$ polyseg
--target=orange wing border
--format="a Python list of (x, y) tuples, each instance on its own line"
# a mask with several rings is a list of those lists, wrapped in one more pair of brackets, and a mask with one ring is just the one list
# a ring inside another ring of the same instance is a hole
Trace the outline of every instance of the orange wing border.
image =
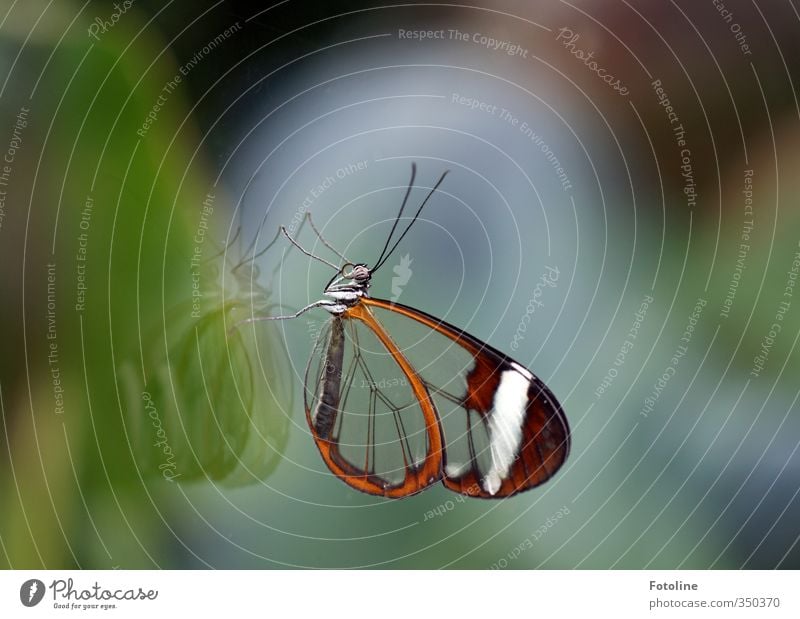
[(310, 409), (306, 408), (306, 416), (316, 443), (325, 463), (334, 474), (347, 484), (365, 493), (392, 498), (401, 498), (415, 494), (443, 478), (443, 434), (438, 414), (425, 384), (395, 343), (366, 305), (359, 303), (333, 320), (359, 320), (373, 332), (394, 359), (407, 379), (414, 395), (423, 413), (428, 442), (426, 456), (420, 467), (412, 468), (406, 465), (406, 475), (403, 483), (395, 485), (384, 484), (377, 478), (367, 472), (359, 471), (339, 454), (337, 442), (318, 435), (312, 422)]

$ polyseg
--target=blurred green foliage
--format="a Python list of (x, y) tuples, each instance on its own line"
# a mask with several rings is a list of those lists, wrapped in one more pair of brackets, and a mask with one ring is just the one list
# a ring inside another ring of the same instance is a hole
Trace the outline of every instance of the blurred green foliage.
[[(255, 283), (248, 289), (233, 287), (232, 258), (220, 256), (213, 227), (198, 241), (197, 233), (206, 194), (215, 193), (214, 209), (224, 213), (230, 210), (222, 191), (212, 187), (208, 167), (192, 146), (197, 140), (183, 94), (173, 91), (153, 122), (155, 129), (141, 137), (136, 133), (178, 70), (169, 52), (134, 9), (90, 46), (85, 29), (92, 15), (84, 13), (70, 27), (68, 6), (49, 14), (49, 28), (29, 41), (21, 60), (31, 70), (14, 72), (14, 102), (4, 99), (2, 114), (12, 125), (17, 103), (31, 109), (12, 188), (16, 212), (2, 232), (8, 273), (16, 263), (23, 277), (13, 282), (12, 299), (26, 298), (3, 318), (24, 325), (26, 338), (4, 347), (2, 384), (8, 457), (0, 473), (2, 564), (14, 568), (93, 567), (170, 565), (170, 544), (165, 544), (163, 522), (178, 483), (209, 479), (229, 484), (250, 483), (269, 474), (286, 440), (287, 381), (273, 356), (282, 354), (270, 329), (236, 328), (236, 322), (266, 307), (269, 293)], [(28, 26), (26, 15), (13, 11), (8, 19), (20, 20), (18, 33)], [(63, 394), (63, 408), (54, 397), (54, 371)], [(149, 393), (159, 418), (148, 414), (144, 393)], [(27, 206), (30, 218), (22, 240), (21, 215)], [(193, 281), (199, 281), (202, 296), (192, 305)], [(24, 374), (8, 367), (25, 359)], [(35, 171), (27, 186), (22, 179), (24, 169)], [(168, 443), (159, 440), (158, 429), (163, 428)], [(47, 274), (51, 272), (55, 285), (47, 287)], [(196, 246), (201, 259), (192, 267)], [(252, 272), (246, 264), (239, 279)]]

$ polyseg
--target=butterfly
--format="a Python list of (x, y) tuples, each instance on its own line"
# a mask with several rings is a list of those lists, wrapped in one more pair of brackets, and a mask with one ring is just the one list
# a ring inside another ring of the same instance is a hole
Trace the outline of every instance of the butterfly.
[[(373, 266), (349, 261), (314, 230), (324, 245), (346, 262), (340, 267), (305, 250), (282, 228), (287, 239), (305, 254), (337, 270), (324, 289), (323, 298), (288, 316), (252, 317), (248, 321), (293, 319), (312, 309), (323, 308), (331, 317), (321, 330), (307, 365), (305, 379), (305, 412), (310, 432), (328, 469), (349, 486), (372, 495), (395, 498), (413, 495), (441, 481), (447, 489), (472, 497), (505, 498), (549, 481), (565, 462), (570, 449), (570, 431), (564, 411), (555, 396), (541, 380), (522, 365), (471, 334), (415, 308), (369, 295), (372, 277), (384, 265), (415, 222), (423, 208), (445, 178), (446, 171), (423, 200), (410, 222), (393, 242), (414, 184), (417, 165), (412, 164), (411, 181), (384, 247)], [(408, 256), (401, 259), (400, 270), (408, 269)]]

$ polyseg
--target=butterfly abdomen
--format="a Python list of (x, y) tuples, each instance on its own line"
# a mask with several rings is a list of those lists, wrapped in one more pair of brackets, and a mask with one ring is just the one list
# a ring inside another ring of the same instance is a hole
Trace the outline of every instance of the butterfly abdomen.
[(334, 318), (331, 325), (330, 337), (322, 370), (320, 374), (319, 399), (312, 417), (315, 431), (322, 438), (329, 438), (336, 419), (340, 403), (342, 368), (344, 353), (344, 333), (342, 319)]

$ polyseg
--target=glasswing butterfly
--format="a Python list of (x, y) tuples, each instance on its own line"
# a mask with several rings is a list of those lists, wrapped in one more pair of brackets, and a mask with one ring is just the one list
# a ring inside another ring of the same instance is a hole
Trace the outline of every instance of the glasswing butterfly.
[(448, 172), (440, 177), (396, 241), (392, 241), (414, 185), (416, 167), (413, 163), (411, 178), (401, 206), (380, 256), (371, 267), (364, 263), (352, 263), (330, 245), (311, 224), (323, 244), (346, 262), (341, 268), (305, 250), (281, 227), (283, 234), (304, 253), (337, 271), (325, 287), (324, 297), (289, 316), (254, 317), (245, 321), (294, 319), (312, 308), (322, 307), (332, 316), (318, 337), (305, 372), (305, 412), (310, 431), (328, 468), (345, 483), (362, 492), (392, 498), (408, 497), (441, 480), (448, 489), (473, 497), (497, 498), (510, 496), (548, 481), (564, 463), (570, 449), (570, 433), (566, 417), (557, 399), (542, 381), (513, 359), (464, 331), (412, 307), (369, 296), (371, 278), (390, 258)]

